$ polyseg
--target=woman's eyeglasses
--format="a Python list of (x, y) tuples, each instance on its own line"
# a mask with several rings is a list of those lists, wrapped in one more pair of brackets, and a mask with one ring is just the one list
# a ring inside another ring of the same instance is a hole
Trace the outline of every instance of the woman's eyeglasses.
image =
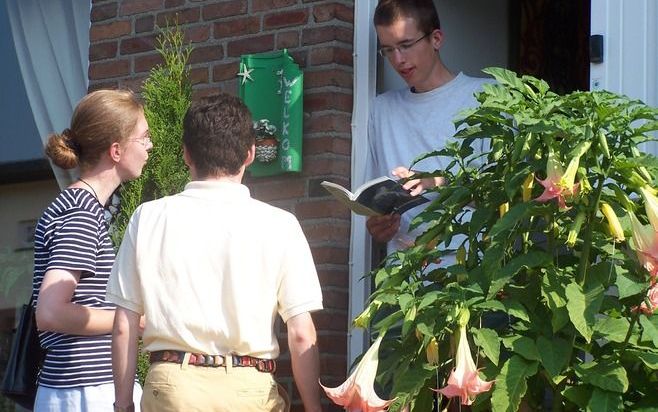
[(150, 132), (147, 130), (142, 136), (134, 139), (130, 139), (132, 140), (140, 142), (142, 145), (142, 146), (146, 147), (149, 145), (148, 144), (152, 142)]

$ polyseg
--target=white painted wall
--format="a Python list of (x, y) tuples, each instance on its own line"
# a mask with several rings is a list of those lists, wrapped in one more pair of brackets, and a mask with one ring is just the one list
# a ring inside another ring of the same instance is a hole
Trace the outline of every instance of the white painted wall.
[[(604, 89), (638, 99), (651, 106), (658, 107), (658, 0), (592, 0), (591, 13), (591, 34), (602, 34), (604, 38), (604, 62), (590, 65), (590, 90)], [(658, 142), (646, 143), (645, 149), (658, 156)]]

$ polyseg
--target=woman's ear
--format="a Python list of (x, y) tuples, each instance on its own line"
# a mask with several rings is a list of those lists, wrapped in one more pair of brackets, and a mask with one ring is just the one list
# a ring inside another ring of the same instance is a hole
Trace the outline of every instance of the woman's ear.
[(121, 146), (119, 142), (113, 142), (109, 149), (109, 154), (111, 159), (115, 162), (119, 162), (121, 158)]

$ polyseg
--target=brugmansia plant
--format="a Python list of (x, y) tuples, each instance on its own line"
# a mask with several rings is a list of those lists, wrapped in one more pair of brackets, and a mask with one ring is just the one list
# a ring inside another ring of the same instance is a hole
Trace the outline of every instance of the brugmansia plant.
[(390, 254), (382, 268), (373, 273), (375, 288), (365, 312), (354, 321), (356, 326), (369, 327), (375, 335), (384, 335), (379, 351), (378, 388), (392, 400), (389, 410), (431, 411), (433, 395), (443, 404), (471, 404), (471, 410), (515, 411), (520, 410), (577, 411), (654, 410), (658, 402), (658, 277), (658, 201), (655, 191), (658, 162), (655, 157), (642, 153), (639, 145), (652, 140), (651, 133), (658, 129), (658, 111), (634, 100), (605, 91), (577, 92), (562, 96), (552, 93), (545, 81), (496, 68), (485, 69), (498, 83), (486, 85), (477, 97), (479, 106), (464, 113), (457, 122), (458, 132), (448, 147), (419, 157), (444, 156), (452, 159), (449, 169), (428, 174), (445, 176), (449, 183), (436, 190), (436, 199), (411, 223), (426, 228), (410, 249)]
[[(132, 213), (143, 202), (180, 192), (189, 180), (188, 170), (183, 160), (182, 141), (182, 124), (183, 118), (191, 102), (192, 88), (189, 79), (189, 58), (192, 48), (184, 43), (184, 33), (177, 26), (163, 30), (158, 37), (158, 45), (157, 49), (164, 62), (152, 69), (143, 86), (142, 92), (145, 113), (153, 146), (147, 163), (140, 178), (121, 185), (120, 194), (120, 206), (111, 227), (112, 240), (118, 249)], [(138, 376), (143, 383), (149, 365), (147, 355), (141, 354), (138, 361)]]

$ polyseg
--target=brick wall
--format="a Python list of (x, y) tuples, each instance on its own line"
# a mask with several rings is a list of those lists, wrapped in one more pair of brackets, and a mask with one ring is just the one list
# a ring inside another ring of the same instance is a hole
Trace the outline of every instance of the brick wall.
[[(311, 245), (323, 290), (325, 310), (314, 315), (319, 337), (323, 384), (334, 385), (342, 382), (346, 373), (348, 287), (349, 211), (329, 199), (319, 183), (326, 179), (349, 185), (351, 144), (350, 127), (352, 104), (352, 72), (353, 0), (99, 0), (93, 0), (90, 35), (90, 89), (123, 87), (139, 91), (148, 71), (161, 60), (154, 49), (157, 28), (176, 17), (194, 48), (191, 58), (191, 74), (195, 97), (225, 91), (233, 94), (237, 92), (237, 72), (241, 54), (263, 52), (287, 48), (304, 72), (304, 113), (303, 168), (302, 173), (268, 178), (247, 178), (246, 182), (255, 197), (290, 211), (298, 217)], [(284, 327), (280, 331), (282, 353), (278, 378), (293, 396), (295, 410), (301, 410), (298, 395), (292, 381)]]

